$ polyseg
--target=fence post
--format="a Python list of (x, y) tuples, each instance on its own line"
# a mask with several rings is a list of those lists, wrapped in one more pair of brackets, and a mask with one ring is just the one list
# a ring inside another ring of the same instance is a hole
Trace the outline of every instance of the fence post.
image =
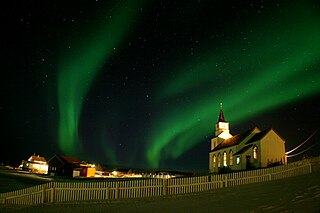
[(50, 202), (53, 203), (54, 201), (54, 187), (51, 188), (50, 198)]
[(46, 190), (45, 186), (43, 186), (42, 193), (41, 203), (43, 204), (45, 201), (45, 194)]
[(223, 188), (224, 187), (224, 183), (223, 176), (221, 173), (219, 180), (220, 178), (220, 188)]
[(105, 190), (106, 195), (105, 197), (108, 201), (109, 199), (109, 187), (106, 187), (106, 192)]
[(273, 180), (272, 179), (272, 174), (269, 174), (269, 181)]
[(162, 183), (163, 187), (163, 193), (162, 193), (164, 196), (167, 195), (167, 179), (163, 179), (163, 185)]
[(115, 195), (115, 199), (118, 199), (119, 197), (119, 182), (116, 182), (116, 188)]
[(309, 162), (308, 166), (309, 164), (309, 173), (312, 173), (312, 166)]
[(224, 175), (224, 187), (227, 188), (228, 186), (228, 179), (227, 175)]

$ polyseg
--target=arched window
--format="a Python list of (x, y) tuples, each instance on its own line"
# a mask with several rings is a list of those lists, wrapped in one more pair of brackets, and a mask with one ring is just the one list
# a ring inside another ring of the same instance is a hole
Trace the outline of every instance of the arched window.
[(229, 162), (230, 160), (229, 165), (232, 166), (233, 164), (233, 154), (232, 150), (230, 150), (229, 155)]
[(217, 167), (216, 166), (216, 157), (217, 156), (213, 155), (213, 168)]
[(225, 151), (223, 154), (223, 166), (226, 167), (227, 165), (227, 154)]
[(240, 156), (237, 156), (236, 159), (236, 164), (239, 165), (240, 163)]
[(221, 167), (221, 154), (219, 152), (218, 157), (218, 167)]
[(253, 158), (254, 160), (258, 160), (258, 155), (257, 146), (254, 146), (253, 149)]

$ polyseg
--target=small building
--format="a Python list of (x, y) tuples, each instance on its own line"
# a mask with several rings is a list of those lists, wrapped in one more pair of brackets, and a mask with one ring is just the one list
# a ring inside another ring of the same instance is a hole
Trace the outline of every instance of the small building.
[(31, 156), (30, 156), (28, 160), (22, 160), (21, 165), (18, 167), (21, 168), (23, 170), (29, 171), (34, 173), (43, 174), (47, 174), (48, 172), (48, 166), (47, 162), (45, 158), (35, 154)]
[(48, 162), (49, 166), (49, 170), (48, 171), (50, 175), (55, 175), (64, 176), (75, 177), (79, 176), (86, 177), (94, 177), (95, 175), (95, 168), (93, 164), (86, 163), (81, 161), (77, 158), (72, 157), (68, 156), (64, 156), (56, 154), (51, 158), (50, 158)]
[(211, 141), (211, 149), (209, 153), (209, 168), (210, 172), (221, 172), (225, 170), (231, 171), (234, 170), (242, 170), (266, 167), (275, 165), (286, 164), (287, 162), (285, 151), (285, 140), (272, 128), (261, 130), (257, 127), (255, 127), (243, 133), (234, 136), (229, 133), (229, 124), (225, 119), (223, 114), (222, 107), (220, 107), (220, 112), (218, 121), (216, 125), (215, 137)]
[(80, 176), (81, 167), (80, 166), (81, 161), (79, 159), (72, 157), (68, 156), (64, 156), (56, 154), (51, 158), (48, 161), (49, 166), (48, 173), (51, 175), (67, 176), (71, 177)]
[(80, 176), (87, 177), (95, 177), (96, 169), (94, 164), (86, 163), (82, 162), (80, 165), (81, 169)]

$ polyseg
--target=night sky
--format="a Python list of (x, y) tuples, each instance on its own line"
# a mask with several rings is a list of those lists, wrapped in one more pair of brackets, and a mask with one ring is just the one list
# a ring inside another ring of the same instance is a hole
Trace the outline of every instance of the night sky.
[[(256, 126), (262, 129), (272, 127), (286, 140), (286, 150), (290, 150), (305, 140), (320, 127), (320, 4), (318, 0), (310, 1), (223, 1), (203, 0), (177, 1), (171, 0), (73, 1), (5, 1), (1, 6), (2, 31), (1, 36), (1, 91), (0, 114), (2, 123), (1, 134), (1, 152), (0, 161), (18, 166), (20, 162), (35, 153), (48, 159), (55, 154), (70, 156), (95, 163), (140, 168), (152, 168), (189, 171), (208, 171), (208, 154), (210, 150), (210, 140), (213, 136), (221, 102), (226, 120), (230, 123), (231, 134), (235, 135)], [(320, 130), (303, 146), (296, 153), (312, 146), (304, 155), (311, 156), (320, 155)]]

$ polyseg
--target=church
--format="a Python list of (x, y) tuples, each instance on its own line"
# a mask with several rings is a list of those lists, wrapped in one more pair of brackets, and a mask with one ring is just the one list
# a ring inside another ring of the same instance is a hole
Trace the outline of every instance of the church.
[(209, 155), (209, 169), (211, 173), (215, 173), (225, 171), (245, 170), (266, 167), (275, 165), (286, 164), (287, 162), (285, 151), (285, 140), (272, 128), (261, 130), (259, 128), (255, 127), (243, 133), (232, 136), (229, 130), (229, 123), (225, 120), (221, 103), (220, 105), (220, 112), (218, 121), (216, 124), (215, 137), (211, 139), (211, 149)]

